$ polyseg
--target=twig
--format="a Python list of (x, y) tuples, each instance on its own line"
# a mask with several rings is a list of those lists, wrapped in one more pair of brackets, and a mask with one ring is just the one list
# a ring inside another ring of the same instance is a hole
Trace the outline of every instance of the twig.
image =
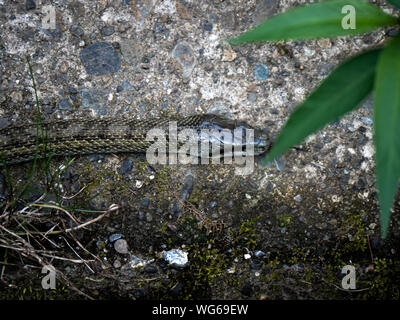
[(360, 292), (370, 290), (370, 288), (354, 289), (344, 289), (334, 284), (329, 282), (322, 279), (322, 281), (328, 284), (333, 286), (337, 289), (342, 291), (351, 293), (354, 292)]
[(90, 267), (79, 255), (72, 247), (65, 238), (66, 237), (62, 237), (64, 241), (65, 241), (68, 246), (75, 254), (76, 255), (80, 258), (89, 270), (93, 273), (95, 273)]
[(87, 188), (87, 184), (86, 186), (82, 187), (78, 192), (73, 195), (68, 197), (66, 196), (62, 196), (62, 199), (65, 200), (70, 200), (77, 196), (78, 195), (84, 190)]
[[(36, 240), (34, 236), (31, 233), (31, 232), (26, 229), (18, 220), (14, 218), (14, 219), (17, 223), (19, 227), (23, 229), (25, 232), (25, 234), (28, 240), (31, 238), (40, 246), (43, 248), (45, 247), (39, 242), (41, 241)], [(28, 242), (30, 243), (29, 240)]]
[(93, 219), (75, 227), (66, 229), (65, 230), (64, 232), (68, 233), (85, 227), (91, 224), (100, 220), (105, 216), (110, 213), (119, 209), (121, 207), (117, 206), (119, 205), (113, 204), (109, 207), (109, 209), (99, 216)]
[(70, 218), (72, 220), (76, 223), (78, 223), (78, 221), (65, 209), (59, 206), (50, 204), (46, 204), (32, 203), (34, 204), (30, 204), (30, 206), (34, 206), (48, 208), (56, 209), (61, 211), (67, 214)]
[(95, 259), (98, 260), (103, 266), (103, 262), (100, 259), (85, 248), (76, 238), (72, 233), (71, 236), (74, 240), (84, 251), (90, 255)]
[(370, 242), (369, 235), (367, 234), (368, 245), (370, 253), (371, 261), (372, 264), (374, 264), (374, 259), (372, 250)]
[(1, 280), (3, 280), (4, 273), (6, 265), (8, 265), (7, 260), (7, 252), (8, 252), (6, 248), (4, 256), (4, 261), (0, 277)]

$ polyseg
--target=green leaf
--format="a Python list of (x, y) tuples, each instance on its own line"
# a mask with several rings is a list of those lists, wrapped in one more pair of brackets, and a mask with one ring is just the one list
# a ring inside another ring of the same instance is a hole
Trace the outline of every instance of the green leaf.
[(374, 134), (377, 182), (380, 210), (381, 233), (383, 238), (386, 237), (389, 224), (390, 212), (394, 198), (398, 189), (398, 183), (400, 175), (400, 38), (398, 37), (391, 41), (388, 46), (384, 48), (378, 61), (375, 84), (374, 119)]
[[(295, 39), (305, 39), (348, 35), (361, 34), (380, 27), (396, 24), (397, 20), (393, 17), (385, 13), (377, 7), (364, 1), (356, 0), (332, 0), (296, 8), (290, 10), (284, 13), (272, 17), (253, 29), (244, 33), (237, 37), (227, 41), (231, 44), (236, 44), (248, 42), (265, 41), (275, 41)], [(354, 29), (344, 29), (342, 26), (342, 19), (346, 17), (349, 12), (342, 13), (342, 8), (347, 5), (351, 5), (355, 8), (356, 24)]]
[(391, 3), (393, 5), (398, 8), (400, 8), (400, 0), (387, 0), (387, 2)]
[(263, 165), (265, 165), (274, 158), (302, 141), (310, 134), (316, 131), (332, 121), (336, 120), (341, 116), (355, 108), (368, 94), (372, 90), (374, 80), (376, 64), (381, 50), (377, 49), (363, 53), (350, 59), (342, 64), (325, 79), (322, 83), (308, 98), (308, 99), (295, 109), (284, 126), (275, 142), (273, 147), (269, 153), (263, 161)]

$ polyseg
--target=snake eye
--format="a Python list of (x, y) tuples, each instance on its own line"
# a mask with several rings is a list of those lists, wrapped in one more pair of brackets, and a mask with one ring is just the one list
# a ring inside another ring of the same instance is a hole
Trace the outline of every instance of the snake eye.
[(265, 153), (268, 149), (268, 135), (267, 135), (263, 132), (259, 130), (256, 131), (254, 139), (254, 144), (255, 154), (258, 155)]

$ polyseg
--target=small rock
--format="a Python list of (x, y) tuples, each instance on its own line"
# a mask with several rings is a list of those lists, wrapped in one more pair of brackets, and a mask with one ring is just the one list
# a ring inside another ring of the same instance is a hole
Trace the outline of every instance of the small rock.
[(68, 99), (64, 99), (64, 98), (59, 100), (59, 104), (58, 105), (60, 110), (71, 110), (73, 109)]
[(48, 114), (52, 114), (55, 110), (56, 109), (53, 105), (51, 106), (46, 106), (43, 108), (44, 112)]
[(364, 123), (368, 126), (372, 126), (373, 125), (373, 121), (372, 119), (367, 117), (363, 117), (362, 119)]
[(129, 39), (120, 43), (121, 53), (124, 58), (124, 60), (131, 65), (136, 65), (139, 60), (140, 60), (143, 53), (143, 48), (134, 40), (136, 39)]
[(123, 82), (123, 88), (128, 91), (129, 90), (131, 89), (131, 86), (129, 82), (125, 80)]
[(26, 4), (25, 6), (27, 11), (31, 10), (36, 9), (36, 5), (34, 1), (32, 0), (26, 0)]
[(266, 254), (262, 251), (259, 250), (255, 251), (254, 255), (259, 258), (261, 258), (265, 256)]
[(244, 254), (244, 259), (247, 260), (251, 258), (251, 255), (249, 254)]
[(131, 172), (133, 168), (133, 162), (132, 158), (128, 157), (122, 162), (121, 166), (118, 170), (118, 172), (120, 175), (124, 175), (127, 174)]
[(279, 110), (275, 108), (271, 108), (269, 111), (270, 114), (278, 115), (280, 112)]
[(121, 261), (118, 259), (114, 261), (113, 266), (113, 267), (117, 269), (121, 267)]
[(187, 252), (180, 249), (175, 249), (168, 251), (164, 251), (164, 259), (170, 264), (177, 267), (184, 267), (188, 262), (188, 254)]
[(146, 215), (146, 221), (148, 222), (152, 222), (153, 218), (151, 213), (149, 212), (147, 212)]
[(256, 80), (265, 80), (268, 78), (269, 72), (268, 68), (266, 65), (259, 63), (257, 63), (254, 68), (254, 75)]
[(211, 32), (213, 28), (213, 25), (212, 24), (207, 22), (207, 23), (204, 24), (203, 27), (204, 30), (207, 31)]
[(132, 98), (128, 97), (124, 100), (127, 104), (131, 104), (131, 99)]
[(228, 269), (227, 270), (228, 273), (231, 274), (235, 273), (236, 269), (233, 265), (232, 267), (231, 267)]
[(6, 118), (0, 118), (0, 128), (3, 128), (9, 125), (10, 125), (10, 123), (8, 119)]
[(75, 19), (79, 18), (80, 17), (84, 17), (85, 15), (85, 5), (80, 1), (68, 1), (68, 8), (72, 14)]
[(373, 230), (376, 228), (377, 224), (375, 223), (371, 223), (370, 225), (369, 223), (369, 227), (372, 231)]
[(154, 262), (154, 259), (142, 259), (136, 256), (133, 256), (132, 258), (131, 256), (131, 260), (129, 264), (131, 268), (145, 267), (146, 266), (149, 264)]
[(135, 185), (136, 187), (136, 188), (140, 189), (143, 185), (143, 181), (137, 180), (136, 181)]
[(72, 26), (70, 30), (71, 34), (79, 38), (80, 37), (84, 35), (84, 30), (79, 26)]
[(74, 95), (78, 93), (78, 90), (76, 88), (72, 87), (69, 88), (69, 93)]
[[(194, 184), (194, 178), (192, 174), (188, 174), (185, 179), (185, 182), (183, 187), (180, 193), (179, 198), (184, 204), (189, 198), (193, 190)], [(180, 203), (176, 200), (174, 203), (172, 211), (177, 215), (180, 216), (181, 212), (182, 212)]]
[(145, 208), (148, 208), (150, 204), (150, 202), (149, 198), (145, 197), (147, 198), (143, 198), (141, 202), (141, 206)]
[(297, 202), (301, 202), (302, 200), (302, 199), (301, 195), (296, 195), (293, 199)]
[(154, 274), (158, 272), (156, 271), (158, 271), (156, 267), (151, 265), (147, 265), (149, 266), (145, 266), (143, 270), (145, 272), (150, 274)]
[(390, 37), (395, 37), (398, 33), (399, 32), (397, 28), (391, 28), (387, 31), (387, 35)]
[(122, 238), (122, 234), (117, 233), (117, 234), (110, 235), (109, 237), (109, 241), (112, 242), (113, 242)]
[(325, 48), (330, 48), (332, 44), (330, 40), (328, 39), (324, 39), (326, 38), (317, 40), (317, 43), (320, 47)]
[(178, 15), (181, 19), (189, 19), (189, 10), (186, 4), (185, 6), (185, 3), (187, 2), (181, 1), (175, 1), (175, 5), (176, 11)]
[(122, 239), (118, 239), (114, 244), (114, 248), (118, 253), (123, 254), (127, 254), (128, 252), (128, 245), (126, 241), (127, 240)]
[(116, 89), (117, 93), (119, 93), (123, 91), (123, 87), (120, 85), (118, 85)]
[(22, 100), (22, 93), (19, 91), (13, 91), (10, 95), (11, 98), (13, 102), (21, 102)]
[(237, 57), (237, 55), (235, 51), (234, 51), (230, 48), (224, 48), (223, 51), (223, 55), (221, 60), (225, 62), (229, 62), (234, 61)]
[(304, 47), (304, 54), (309, 57), (312, 57), (315, 53), (315, 51), (306, 47)]
[(143, 220), (145, 216), (145, 213), (142, 211), (140, 211), (139, 210), (138, 215), (139, 220)]
[(121, 63), (118, 55), (114, 48), (109, 43), (105, 42), (97, 42), (82, 49), (80, 56), (82, 62), (85, 68), (87, 73), (91, 75), (104, 75), (116, 72), (120, 69)]
[(182, 41), (181, 40), (174, 48), (172, 52), (172, 56), (181, 66), (183, 70), (182, 76), (187, 79), (191, 74), (195, 66), (197, 61), (193, 51), (191, 47), (186, 42)]
[(104, 36), (108, 36), (112, 35), (115, 31), (113, 26), (106, 26), (101, 29), (101, 34)]
[(166, 31), (167, 29), (164, 24), (156, 23), (154, 27), (154, 30), (156, 34), (160, 34)]
[(81, 89), (80, 92), (83, 107), (92, 109), (99, 115), (103, 115), (107, 114), (107, 109), (105, 105), (106, 101), (105, 94), (106, 96), (106, 92), (102, 90), (98, 89)]
[(220, 115), (227, 118), (232, 119), (232, 116), (230, 111), (229, 106), (220, 103), (216, 103), (206, 112), (209, 114), (211, 114)]

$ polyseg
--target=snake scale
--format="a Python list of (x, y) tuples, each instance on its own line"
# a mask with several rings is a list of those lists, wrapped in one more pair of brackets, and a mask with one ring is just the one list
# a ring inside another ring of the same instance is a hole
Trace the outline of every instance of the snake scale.
[[(167, 131), (170, 121), (176, 121), (178, 133), (184, 129), (215, 129), (219, 130), (226, 129), (233, 130), (239, 127), (246, 129), (254, 129), (244, 122), (228, 119), (217, 115), (207, 114), (202, 114), (184, 117), (172, 117), (145, 119), (105, 118), (81, 119), (69, 119), (49, 121), (44, 121), (39, 130), (37, 124), (8, 125), (0, 129), (0, 167), (5, 163), (14, 164), (33, 160), (37, 150), (50, 149), (53, 155), (60, 156), (69, 156), (100, 153), (144, 153), (153, 142), (146, 140), (146, 135), (149, 130), (157, 127)], [(255, 129), (254, 148), (254, 154), (260, 154), (266, 151), (268, 140), (264, 132)], [(43, 153), (38, 153), (38, 157), (42, 157)]]

